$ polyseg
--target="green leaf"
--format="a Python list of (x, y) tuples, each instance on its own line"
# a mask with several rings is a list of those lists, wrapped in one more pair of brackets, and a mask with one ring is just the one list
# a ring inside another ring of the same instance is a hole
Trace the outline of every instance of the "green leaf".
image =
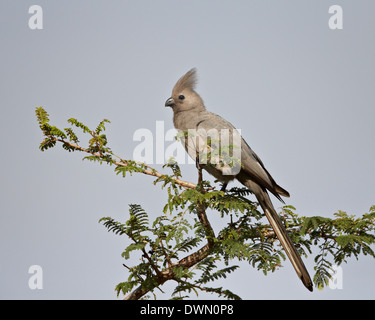
[(111, 122), (107, 119), (105, 119), (101, 121), (97, 127), (95, 131), (98, 136), (103, 130), (104, 132), (106, 128), (105, 127), (105, 123), (109, 123)]
[(90, 133), (92, 132), (87, 126), (80, 122), (76, 119), (75, 118), (71, 118), (67, 120), (68, 124), (69, 122), (70, 124), (82, 129), (84, 133)]
[(45, 124), (49, 123), (49, 115), (45, 110), (43, 107), (37, 107), (35, 111), (35, 112), (39, 125), (43, 131), (42, 126)]

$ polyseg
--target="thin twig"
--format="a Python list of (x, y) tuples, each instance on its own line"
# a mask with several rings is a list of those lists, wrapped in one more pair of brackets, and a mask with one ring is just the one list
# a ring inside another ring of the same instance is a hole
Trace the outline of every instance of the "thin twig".
[[(97, 153), (89, 150), (78, 145), (67, 141), (63, 139), (59, 139), (49, 135), (47, 135), (48, 138), (54, 141), (63, 143), (64, 144), (68, 145), (76, 150), (88, 153), (93, 155), (99, 158), (103, 158), (104, 157), (101, 153)], [(189, 189), (195, 189), (197, 185), (193, 183), (176, 178), (170, 178), (176, 182), (174, 183), (176, 183), (182, 187)], [(160, 173), (156, 170), (147, 165), (143, 166), (149, 169), (146, 169), (142, 170), (142, 173), (148, 175), (154, 176), (160, 178), (164, 175)], [(118, 166), (125, 167), (128, 165), (126, 160), (121, 159), (120, 157), (112, 153), (109, 153), (117, 158), (121, 161), (115, 161), (115, 159), (112, 163)]]
[[(170, 260), (168, 262), (169, 267), (162, 271), (157, 272), (157, 275), (152, 278), (158, 285), (162, 285), (164, 283), (169, 280), (176, 280), (174, 269), (178, 267), (190, 268), (208, 256), (211, 250), (215, 246), (214, 237), (215, 237), (214, 232), (208, 219), (205, 210), (204, 204), (198, 203), (197, 206), (197, 215), (205, 230), (207, 239), (207, 244), (205, 245), (197, 251), (188, 255), (176, 263), (172, 264)], [(124, 300), (137, 300), (147, 293), (150, 290), (144, 289), (141, 285), (124, 298)], [(198, 183), (200, 187), (201, 192), (204, 192), (202, 181), (202, 170), (198, 167)]]

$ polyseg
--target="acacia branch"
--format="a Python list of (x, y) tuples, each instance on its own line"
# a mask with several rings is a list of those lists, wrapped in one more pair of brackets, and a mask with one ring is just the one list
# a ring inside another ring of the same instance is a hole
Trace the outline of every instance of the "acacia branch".
[[(142, 252), (151, 265), (156, 274), (153, 279), (157, 287), (169, 280), (176, 279), (174, 272), (174, 268), (179, 267), (190, 268), (202, 260), (207, 257), (214, 244), (214, 232), (206, 214), (204, 204), (198, 203), (197, 206), (197, 215), (206, 232), (207, 238), (207, 244), (205, 245), (197, 251), (186, 256), (176, 263), (171, 263), (170, 259), (168, 259), (168, 263), (169, 267), (165, 270), (161, 271), (155, 266), (145, 250)], [(66, 145), (75, 150), (90, 154), (109, 163), (113, 163), (117, 166), (124, 167), (128, 166), (128, 162), (120, 157), (110, 152), (111, 156), (115, 157), (119, 160), (108, 161), (97, 143), (98, 153), (79, 145), (50, 135), (46, 135), (51, 141), (58, 142)], [(134, 290), (123, 299), (125, 300), (137, 300), (151, 290), (140, 286)], [(198, 184), (171, 177), (174, 182), (180, 186), (189, 189), (195, 189)], [(161, 179), (164, 176), (156, 170), (147, 165), (143, 165), (146, 169), (139, 171), (144, 174), (154, 176)], [(198, 174), (198, 183), (200, 186), (200, 191), (205, 192), (203, 185), (202, 171), (199, 167)]]
[[(207, 290), (195, 284), (185, 282), (184, 277), (190, 278), (191, 273), (187, 273), (190, 268), (209, 256), (216, 249), (222, 249), (218, 246), (224, 245), (223, 251), (218, 250), (215, 254), (225, 254), (229, 252), (233, 243), (238, 240), (244, 243), (247, 239), (272, 242), (277, 238), (274, 231), (267, 226), (257, 223), (255, 228), (249, 225), (250, 209), (245, 218), (233, 223), (232, 219), (228, 227), (224, 228), (217, 238), (206, 215), (206, 207), (215, 208), (216, 204), (212, 206), (207, 202), (212, 200), (221, 205), (216, 208), (221, 214), (238, 209), (242, 212), (244, 207), (237, 204), (232, 207), (226, 198), (202, 196), (201, 195), (215, 188), (205, 188), (203, 183), (202, 172), (197, 161), (198, 175), (198, 183), (196, 184), (179, 179), (181, 173), (172, 166), (173, 176), (162, 174), (147, 165), (130, 160), (125, 160), (114, 154), (107, 146), (107, 140), (105, 134), (100, 134), (105, 128), (104, 124), (109, 121), (105, 119), (98, 126), (95, 131), (91, 131), (88, 127), (72, 118), (67, 122), (82, 129), (84, 133), (89, 133), (92, 137), (87, 148), (81, 147), (77, 137), (72, 129), (66, 127), (63, 131), (49, 124), (49, 114), (40, 106), (36, 111), (38, 123), (46, 139), (40, 145), (41, 152), (53, 147), (57, 142), (62, 143), (63, 148), (69, 151), (80, 151), (92, 155), (83, 158), (116, 165), (116, 173), (137, 172), (156, 177), (155, 183), (163, 179), (165, 185), (171, 182), (178, 198), (177, 188), (194, 189), (202, 194), (195, 195), (195, 200), (184, 198), (177, 200), (195, 202), (197, 216), (206, 239), (207, 243), (198, 250), (188, 255), (174, 264), (171, 260), (177, 257), (178, 249), (170, 255), (163, 246), (163, 241), (159, 237), (159, 243), (163, 253), (157, 257), (163, 256), (165, 263), (159, 267), (157, 259), (153, 260), (152, 249), (148, 254), (144, 247), (140, 248), (147, 263), (143, 259), (139, 269), (126, 267), (137, 280), (129, 279), (124, 286), (118, 286), (118, 291), (128, 292), (129, 287), (133, 288), (134, 283), (142, 284), (126, 296), (125, 300), (139, 299), (148, 292), (152, 291), (169, 280), (174, 280), (182, 284), (189, 285), (186, 289), (195, 288), (202, 290)], [(321, 252), (316, 269), (314, 280), (317, 286), (323, 287), (329, 279), (327, 265), (332, 264), (324, 257), (328, 252), (338, 265), (353, 255), (358, 259), (360, 252), (375, 257), (375, 253), (369, 246), (375, 242), (374, 229), (375, 217), (375, 205), (368, 214), (361, 219), (356, 219), (340, 211), (336, 214), (338, 218), (334, 220), (318, 216), (309, 218), (303, 217), (302, 222), (292, 220), (291, 227), (286, 229), (291, 233), (296, 232), (300, 243), (311, 252), (310, 248), (312, 244), (316, 245), (321, 239), (325, 240), (319, 247)], [(235, 240), (225, 243), (221, 241), (234, 231), (237, 235)], [(183, 251), (200, 243), (200, 239), (196, 236), (192, 245), (188, 241)], [(263, 262), (258, 264), (264, 271), (268, 271), (269, 266), (264, 266)], [(203, 283), (212, 279), (203, 274)], [(124, 228), (115, 225), (117, 233)], [(240, 201), (243, 197), (240, 191), (237, 195)], [(182, 204), (178, 201), (168, 203), (174, 205)], [(307, 235), (311, 238), (304, 240), (303, 237)], [(242, 258), (242, 252), (235, 255)], [(210, 267), (203, 272), (210, 273)], [(260, 257), (266, 262), (267, 257)], [(140, 274), (144, 275), (148, 278), (144, 279)], [(273, 271), (275, 265), (271, 265)]]
[[(174, 269), (178, 267), (190, 268), (198, 263), (208, 256), (211, 250), (215, 246), (214, 237), (215, 237), (213, 229), (207, 217), (205, 208), (204, 204), (198, 203), (197, 206), (197, 214), (198, 218), (202, 224), (206, 232), (207, 244), (205, 245), (197, 251), (188, 255), (176, 263), (171, 264), (169, 259), (169, 267), (161, 272), (156, 269), (159, 272), (152, 278), (157, 285), (161, 285), (169, 280), (176, 280), (176, 277), (174, 273)], [(150, 290), (143, 288), (141, 284), (139, 287), (138, 287), (124, 298), (124, 300), (138, 300)], [(200, 187), (201, 192), (204, 192), (202, 181), (202, 171), (199, 167), (198, 172), (198, 183)]]
[[(67, 140), (57, 138), (53, 136), (47, 135), (48, 138), (53, 141), (62, 143), (69, 146), (75, 150), (76, 150), (88, 153), (104, 160), (104, 156), (101, 151), (99, 152), (94, 152), (86, 148), (80, 146), (71, 142), (65, 141)], [(174, 182), (182, 187), (189, 189), (195, 189), (197, 185), (191, 182), (181, 180), (181, 179), (171, 177)], [(154, 176), (161, 179), (164, 175), (160, 173), (156, 170), (145, 164), (144, 167), (148, 168), (141, 171), (144, 174)], [(112, 163), (118, 166), (123, 167), (129, 166), (127, 161), (112, 153), (110, 154), (118, 158), (120, 161), (113, 160)]]

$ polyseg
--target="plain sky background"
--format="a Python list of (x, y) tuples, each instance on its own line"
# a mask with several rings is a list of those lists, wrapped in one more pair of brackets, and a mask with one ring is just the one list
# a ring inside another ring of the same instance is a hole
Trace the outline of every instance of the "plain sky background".
[[(104, 215), (124, 221), (128, 216), (128, 203), (140, 203), (153, 219), (160, 214), (168, 195), (152, 184), (153, 177), (137, 174), (125, 180), (113, 173), (113, 168), (81, 160), (83, 154), (66, 152), (60, 146), (43, 153), (38, 149), (42, 136), (35, 118), (35, 107), (43, 105), (51, 116), (51, 123), (64, 129), (67, 118), (74, 117), (93, 127), (104, 118), (112, 120), (106, 132), (113, 152), (130, 159), (137, 143), (131, 138), (137, 129), (146, 128), (155, 132), (155, 120), (165, 121), (165, 130), (172, 128), (172, 111), (163, 105), (177, 79), (193, 66), (198, 68), (199, 83), (197, 89), (209, 110), (219, 114), (238, 127), (249, 144), (261, 158), (276, 181), (291, 193), (287, 203), (295, 206), (299, 214), (308, 216), (317, 215), (331, 217), (339, 209), (358, 216), (366, 213), (375, 202), (375, 145), (374, 141), (375, 93), (375, 1), (365, 1), (235, 1), (165, 1), (10, 1), (0, 0), (0, 93), (1, 113), (0, 272), (0, 299), (116, 299), (114, 287), (129, 276), (120, 255), (128, 241), (107, 231), (98, 221)], [(245, 299), (375, 299), (374, 259), (361, 256), (357, 262), (354, 258), (343, 264), (343, 289), (308, 292), (300, 282), (289, 262), (276, 272), (267, 276), (242, 262), (238, 271), (216, 284), (226, 286)], [(328, 7), (335, 4), (343, 6), (344, 30), (330, 30)], [(30, 30), (28, 8), (35, 4), (42, 6), (44, 30)], [(43, 290), (30, 290), (28, 268), (36, 264), (43, 268)], [(186, 165), (182, 167), (185, 180), (197, 181), (195, 165)], [(313, 276), (313, 255), (304, 261)], [(217, 298), (203, 293), (199, 298)], [(219, 220), (211, 212), (210, 221)], [(276, 208), (282, 204), (273, 198)]]

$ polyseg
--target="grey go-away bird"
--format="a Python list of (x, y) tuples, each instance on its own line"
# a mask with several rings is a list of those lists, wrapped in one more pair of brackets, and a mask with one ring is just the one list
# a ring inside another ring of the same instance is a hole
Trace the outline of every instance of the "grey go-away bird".
[[(240, 137), (240, 155), (241, 167), (236, 171), (225, 171), (223, 164), (212, 164), (207, 161), (199, 165), (218, 180), (223, 182), (223, 191), (229, 181), (236, 179), (250, 190), (256, 197), (272, 227), (276, 235), (280, 241), (298, 276), (309, 291), (314, 289), (308, 272), (300, 256), (290, 238), (281, 220), (275, 210), (267, 191), (271, 192), (276, 198), (283, 202), (281, 196), (289, 197), (289, 193), (284, 189), (278, 185), (266, 169), (263, 163), (253, 150), (249, 146), (244, 139)], [(204, 103), (199, 94), (195, 92), (195, 86), (197, 82), (196, 69), (192, 69), (178, 80), (173, 89), (171, 97), (166, 101), (165, 106), (171, 107), (173, 111), (173, 122), (176, 129), (183, 132), (198, 132), (198, 135), (213, 129), (229, 132), (229, 135), (232, 139), (237, 131), (233, 125), (218, 115), (206, 110)], [(199, 158), (199, 154), (202, 150), (196, 143), (185, 143), (185, 147), (190, 156), (195, 160)], [(212, 146), (216, 146), (213, 142)]]

